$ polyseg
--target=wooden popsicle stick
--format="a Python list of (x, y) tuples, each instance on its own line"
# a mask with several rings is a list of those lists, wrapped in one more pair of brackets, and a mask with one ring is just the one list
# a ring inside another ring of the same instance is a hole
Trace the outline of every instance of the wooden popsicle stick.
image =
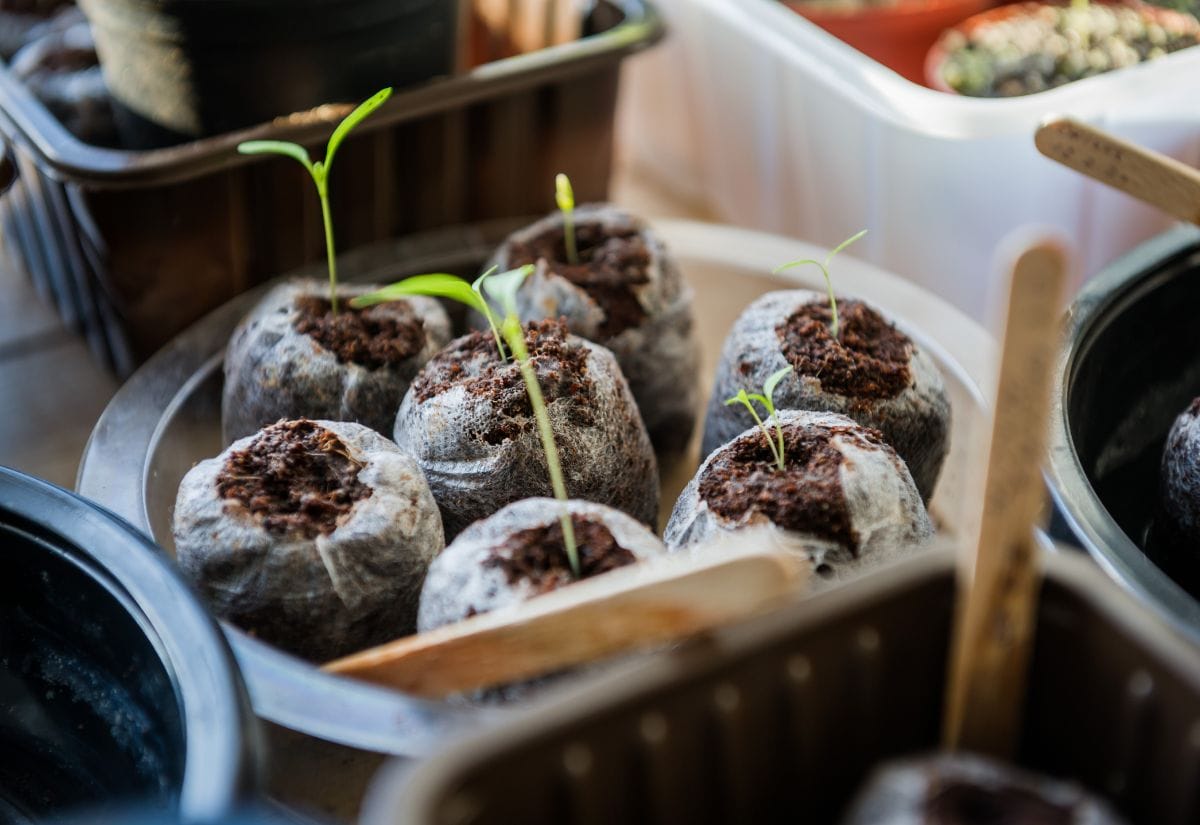
[(1019, 733), (1027, 669), (1034, 628), (1040, 573), (1033, 526), (1043, 515), (1045, 492), (1041, 469), (1046, 443), (1052, 367), (1060, 339), (1061, 304), (1066, 280), (1066, 253), (1056, 244), (1044, 242), (1027, 249), (1016, 261), (1012, 277), (986, 477), (980, 535), (973, 562), (960, 571), (960, 593), (951, 658), (944, 732), (946, 746), (1011, 757)]
[(1036, 131), (1035, 144), (1042, 154), (1094, 179), (1125, 192), (1180, 219), (1200, 224), (1200, 171), (1160, 153), (1137, 146), (1089, 125), (1067, 118), (1058, 118), (1045, 123)]
[(693, 635), (760, 612), (796, 593), (807, 575), (807, 564), (795, 554), (780, 552), (751, 552), (713, 560), (682, 556), (667, 557), (624, 568), (534, 598), (516, 608), (480, 615), (446, 627), (388, 643), (326, 664), (324, 670), (390, 686), (415, 695), (432, 697), (525, 679), (621, 652), (658, 645)]

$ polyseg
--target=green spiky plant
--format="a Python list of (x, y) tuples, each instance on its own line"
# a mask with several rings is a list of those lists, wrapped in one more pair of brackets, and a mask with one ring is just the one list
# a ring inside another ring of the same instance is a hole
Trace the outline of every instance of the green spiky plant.
[[(764, 383), (762, 393), (747, 393), (745, 389), (739, 390), (738, 394), (724, 401), (726, 406), (741, 403), (748, 409), (753, 419), (764, 435), (774, 458), (778, 470), (782, 472), (786, 465), (785, 446), (783, 432), (773, 400), (774, 391), (781, 380), (792, 371), (793, 367), (789, 365), (773, 373)], [(754, 405), (755, 402), (760, 403), (767, 412), (767, 420), (773, 422), (775, 431), (774, 437), (770, 428), (759, 415)]]
[(564, 228), (564, 243), (569, 264), (576, 265), (579, 261), (576, 240), (573, 215), (575, 204), (573, 189), (566, 174), (558, 173), (555, 180), (556, 186), (556, 203), (563, 216)]
[(800, 259), (783, 264), (774, 270), (776, 274), (793, 267), (804, 265), (816, 265), (820, 270), (825, 280), (831, 311), (831, 333), (834, 339), (838, 341), (840, 334), (840, 325), (836, 299), (829, 268), (833, 258), (840, 252), (867, 234), (868, 230), (864, 229), (844, 241), (828, 253), (823, 262), (812, 259)]
[[(578, 579), (582, 573), (572, 520), (565, 505), (568, 497), (558, 451), (546, 403), (526, 346), (524, 329), (519, 319), (516, 295), (522, 283), (535, 270), (531, 264), (493, 275), (494, 268), (487, 271), (471, 284), (451, 274), (431, 274), (414, 276), (351, 300), (351, 306), (359, 308), (416, 295), (446, 298), (460, 302), (484, 315), (492, 331), (502, 362), (509, 360), (509, 353), (517, 364), (524, 382), (537, 425), (555, 498), (561, 503), (560, 521), (566, 553), (573, 575)], [(498, 316), (484, 296), (484, 293), (499, 305), (503, 314)]]
[(338, 311), (337, 279), (335, 246), (328, 190), (329, 174), (335, 154), (343, 141), (354, 128), (383, 104), (392, 94), (392, 87), (381, 90), (355, 108), (336, 128), (328, 141), (324, 160), (313, 161), (304, 147), (294, 143), (284, 141), (260, 140), (243, 142), (236, 147), (241, 154), (276, 154), (290, 157), (302, 164), (309, 173), (315, 185), (321, 206), (326, 246), (330, 285), (330, 301), (332, 314), (336, 316)]

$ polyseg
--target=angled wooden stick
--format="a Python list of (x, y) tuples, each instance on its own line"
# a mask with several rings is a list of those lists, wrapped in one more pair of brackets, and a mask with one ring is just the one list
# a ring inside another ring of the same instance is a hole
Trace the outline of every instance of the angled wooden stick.
[(1035, 144), (1042, 154), (1094, 179), (1125, 192), (1180, 219), (1200, 224), (1200, 171), (1167, 156), (1129, 143), (1092, 126), (1071, 119), (1061, 118), (1046, 122), (1036, 131)]
[(1043, 514), (1045, 493), (1041, 470), (1045, 449), (1052, 367), (1060, 336), (1061, 303), (1065, 282), (1065, 252), (1058, 246), (1046, 241), (1023, 252), (1013, 270), (987, 471), (979, 541), (972, 565), (960, 572), (960, 599), (953, 643), (944, 732), (946, 746), (1010, 756), (1019, 734), (1028, 662), (1033, 634), (1040, 575), (1033, 528)]
[(798, 556), (782, 552), (757, 552), (709, 561), (681, 556), (664, 558), (624, 568), (539, 596), (515, 608), (477, 616), (449, 626), (392, 642), (325, 665), (327, 671), (387, 685), (415, 695), (434, 697), (528, 678), (621, 652), (674, 641), (761, 612), (797, 592), (805, 578), (808, 566)]

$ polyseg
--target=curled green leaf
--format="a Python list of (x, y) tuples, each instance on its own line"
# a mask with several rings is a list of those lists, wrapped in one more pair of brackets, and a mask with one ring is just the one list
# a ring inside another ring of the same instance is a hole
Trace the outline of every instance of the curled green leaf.
[(336, 152), (345, 138), (355, 127), (376, 110), (390, 97), (393, 91), (392, 87), (386, 87), (373, 95), (358, 106), (338, 125), (328, 141), (324, 165), (326, 172), (331, 165)]

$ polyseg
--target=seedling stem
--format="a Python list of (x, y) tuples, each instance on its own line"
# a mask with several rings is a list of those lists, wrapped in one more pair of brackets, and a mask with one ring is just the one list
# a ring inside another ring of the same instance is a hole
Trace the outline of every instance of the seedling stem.
[(776, 274), (784, 270), (801, 265), (816, 265), (820, 270), (825, 280), (831, 311), (831, 333), (834, 339), (838, 341), (840, 334), (840, 325), (836, 299), (829, 269), (832, 260), (836, 255), (847, 247), (867, 234), (867, 230), (864, 229), (844, 241), (828, 253), (823, 263), (812, 259), (801, 259), (783, 264), (774, 270)]
[(244, 142), (238, 145), (238, 152), (244, 154), (278, 154), (291, 157), (303, 165), (313, 179), (321, 205), (329, 274), (331, 313), (336, 316), (339, 308), (337, 290), (336, 253), (328, 188), (328, 177), (335, 154), (341, 143), (351, 130), (383, 104), (392, 95), (392, 87), (380, 91), (354, 109), (336, 128), (328, 141), (324, 160), (312, 161), (307, 150), (302, 146), (291, 142), (265, 140)]
[(563, 215), (564, 229), (564, 242), (569, 265), (575, 265), (579, 263), (573, 217), (575, 205), (573, 190), (568, 177), (563, 173), (557, 173), (556, 178), (556, 203)]
[[(792, 371), (793, 367), (789, 365), (775, 372), (764, 382), (762, 394), (755, 393), (751, 394), (742, 389), (734, 396), (724, 401), (726, 406), (740, 402), (747, 408), (756, 424), (765, 436), (767, 444), (773, 454), (777, 468), (782, 472), (786, 465), (784, 437), (782, 429), (773, 400), (773, 394), (779, 382)], [(774, 423), (775, 433), (774, 438), (770, 429), (760, 416), (754, 406), (754, 402), (759, 403), (766, 409), (768, 418)]]

